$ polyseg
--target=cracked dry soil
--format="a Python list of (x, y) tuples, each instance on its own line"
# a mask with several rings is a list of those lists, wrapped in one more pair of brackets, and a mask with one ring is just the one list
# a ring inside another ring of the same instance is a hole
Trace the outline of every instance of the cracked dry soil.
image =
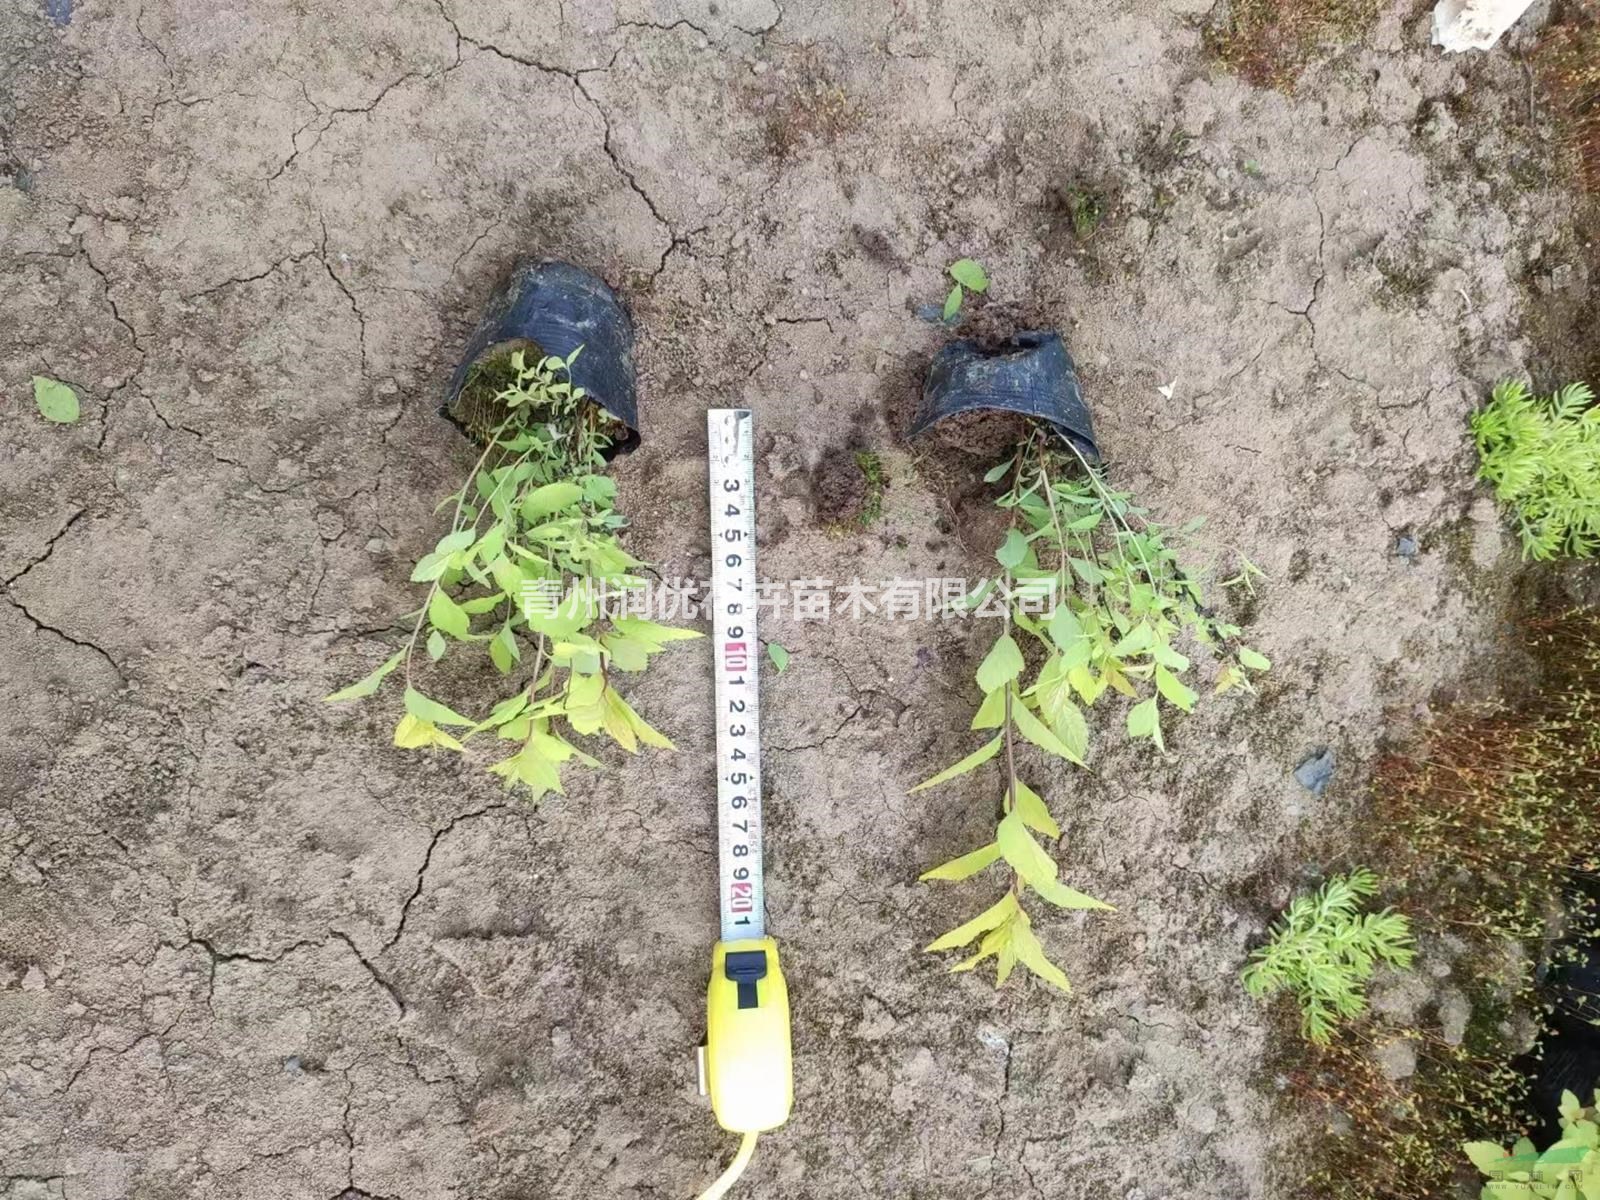
[[(1236, 985), (1241, 956), (1295, 883), (1314, 835), (1347, 819), (1383, 734), (1464, 678), (1495, 635), (1515, 553), (1472, 489), (1462, 423), (1487, 379), (1551, 365), (1525, 331), (1541, 299), (1524, 284), (1577, 254), (1540, 117), (1509, 55), (1445, 62), (1426, 47), (1426, 12), (1405, 3), (1288, 96), (1253, 89), (1206, 58), (1206, 2), (777, 5), (771, 0), (281, 0), (213, 5), (82, 1), (59, 28), (33, 0), (0, 0), (0, 767), (0, 1197), (22, 1198), (687, 1197), (710, 1180), (732, 1147), (693, 1092), (708, 949), (715, 935), (705, 652), (674, 652), (631, 692), (680, 752), (613, 763), (534, 812), (471, 763), (390, 749), (388, 708), (318, 704), (390, 652), (410, 561), (438, 535), (431, 511), (474, 453), (435, 411), (467, 329), (516, 259), (557, 254), (605, 274), (637, 316), (645, 447), (615, 467), (633, 548), (670, 577), (706, 575), (703, 409), (738, 402), (758, 413), (764, 573), (776, 579), (983, 575), (990, 547), (980, 462), (919, 456), (900, 441), (919, 370), (941, 337), (909, 310), (942, 297), (942, 267), (964, 253), (988, 263), (998, 296), (1049, 313), (1074, 348), (1117, 479), (1173, 518), (1207, 517), (1200, 554), (1246, 553), (1272, 576), (1258, 601), (1226, 601), (1277, 665), (1259, 699), (1228, 697), (1172, 728), (1169, 760), (1121, 749), (1110, 713), (1093, 771), (1052, 781), (1065, 873), (1119, 911), (1040, 923), (1076, 994), (949, 974), (918, 947), (977, 908), (991, 884), (919, 888), (915, 873), (976, 843), (991, 817), (991, 779), (908, 798), (906, 787), (970, 745), (971, 675), (990, 630), (941, 621), (768, 622), (794, 663), (766, 681), (771, 909), (795, 993), (796, 1117), (761, 1147), (744, 1194), (790, 1197), (1292, 1197), (1308, 1135), (1281, 1103), (1265, 1048), (1270, 1019)], [(877, 447), (890, 479), (881, 522), (862, 532), (823, 527), (811, 481), (826, 454)], [(48, 428), (32, 410), (33, 373), (69, 380), (86, 401), (79, 425)], [(1341, 773), (1319, 800), (1289, 778), (1303, 752), (1333, 745)], [(1106, 220), (1081, 243), (1059, 196), (1082, 185), (1105, 197)], [(1421, 540), (1414, 562), (1394, 555), (1398, 533)]]

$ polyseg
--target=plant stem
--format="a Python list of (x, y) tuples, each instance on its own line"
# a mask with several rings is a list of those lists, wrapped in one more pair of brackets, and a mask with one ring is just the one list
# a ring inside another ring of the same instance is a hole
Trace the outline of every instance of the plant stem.
[[(469, 473), (460, 490), (450, 524), (451, 531), (455, 532), (459, 523), (467, 492), (489, 455), (497, 448), (500, 435), (511, 424), (512, 418), (508, 418), (490, 435), (489, 443)], [(428, 619), (428, 610), (434, 595), (440, 588), (441, 576), (433, 580), (404, 651), (404, 680), (407, 688), (411, 688), (411, 671), (414, 649), (422, 628)]]

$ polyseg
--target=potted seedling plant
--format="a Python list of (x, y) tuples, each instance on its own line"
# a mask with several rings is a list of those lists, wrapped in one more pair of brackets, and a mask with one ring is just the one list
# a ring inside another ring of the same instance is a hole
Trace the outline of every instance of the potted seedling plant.
[(1267, 670), (1268, 660), (1239, 642), (1240, 630), (1205, 608), (1199, 586), (1180, 564), (1176, 548), (1182, 536), (1165, 528), (1107, 478), (1070, 355), (1056, 332), (1018, 332), (996, 342), (958, 341), (946, 346), (931, 364), (913, 437), (954, 416), (1003, 412), (1025, 418), (1010, 454), (984, 477), (1003, 489), (996, 502), (1006, 515), (1007, 529), (994, 554), (999, 574), (966, 598), (962, 606), (999, 615), (998, 632), (975, 674), (983, 699), (970, 725), (987, 737), (977, 749), (912, 790), (934, 787), (998, 759), (1002, 786), (994, 836), (988, 843), (922, 875), (925, 880), (964, 880), (1002, 861), (1012, 877), (1003, 896), (982, 913), (931, 943), (930, 952), (977, 946), (951, 969), (968, 970), (993, 957), (999, 986), (1019, 964), (1065, 992), (1067, 977), (1044, 953), (1025, 902), (1030, 894), (1059, 909), (1104, 909), (1109, 906), (1061, 882), (1058, 864), (1038, 839), (1059, 839), (1062, 832), (1042, 793), (1022, 779), (1028, 748), (1082, 768), (1092, 740), (1087, 712), (1115, 697), (1126, 703), (1126, 733), (1164, 750), (1164, 711), (1190, 712), (1199, 699), (1185, 642), (1208, 646), (1220, 659), (1213, 690), (1251, 689), (1250, 673)]
[[(642, 581), (636, 573), (642, 565), (619, 544), (625, 520), (615, 507), (616, 484), (605, 472), (610, 457), (637, 444), (631, 322), (605, 283), (569, 264), (548, 262), (521, 268), (481, 325), (451, 383), (445, 413), (482, 448), (460, 487), (441, 502), (445, 531), (410, 573), (422, 594), (404, 645), (368, 676), (326, 698), (336, 702), (375, 696), (392, 675), (403, 685), (394, 743), (402, 748), (462, 751), (468, 739), (487, 734), (511, 746), (489, 769), (536, 801), (549, 792), (563, 793), (562, 768), (572, 760), (599, 765), (573, 738), (602, 733), (631, 753), (642, 745), (671, 749), (671, 743), (636, 713), (616, 687), (622, 674), (640, 671), (671, 642), (700, 635), (619, 611)], [(427, 694), (428, 665), (463, 652), (482, 654), (484, 670), (503, 680), (475, 715), (465, 715)]]

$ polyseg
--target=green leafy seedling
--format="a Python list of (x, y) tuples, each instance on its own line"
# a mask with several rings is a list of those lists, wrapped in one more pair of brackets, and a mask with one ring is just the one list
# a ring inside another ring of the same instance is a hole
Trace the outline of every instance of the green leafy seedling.
[[(492, 396), (496, 420), (480, 434), (486, 446), (460, 489), (441, 504), (452, 509), (449, 531), (416, 564), (410, 579), (428, 587), (407, 644), (366, 677), (326, 698), (335, 702), (371, 697), (396, 670), (403, 674), (403, 705), (392, 740), (400, 748), (463, 750), (466, 740), (490, 732), (516, 749), (488, 769), (536, 801), (549, 792), (563, 793), (562, 767), (573, 759), (590, 766), (600, 765), (571, 739), (602, 733), (631, 754), (643, 746), (671, 749), (673, 744), (634, 712), (615, 686), (622, 674), (641, 672), (669, 643), (702, 635), (635, 616), (606, 616), (600, 595), (624, 593), (643, 584), (635, 572), (644, 565), (624, 551), (616, 535), (626, 522), (614, 508), (615, 482), (602, 473), (615, 426), (571, 379), (572, 356), (532, 359), (520, 350), (509, 355), (509, 369)], [(517, 679), (516, 689), (479, 717), (465, 716), (420, 692), (412, 679), (419, 644), (433, 662), (464, 649), (484, 652), (498, 675)]]
[(1191, 662), (1172, 645), (1183, 631), (1226, 651), (1217, 690), (1249, 685), (1246, 669), (1266, 670), (1267, 659), (1237, 645), (1238, 629), (1216, 621), (1201, 608), (1199, 588), (1181, 569), (1165, 534), (1073, 447), (1048, 430), (1035, 429), (1012, 457), (987, 473), (986, 482), (1011, 481), (998, 503), (1012, 521), (994, 556), (1003, 576), (960, 602), (966, 610), (995, 603), (1006, 624), (975, 672), (983, 699), (970, 727), (992, 732), (981, 747), (911, 790), (924, 790), (970, 773), (1000, 757), (1003, 788), (993, 841), (921, 876), (925, 880), (962, 881), (1003, 860), (1013, 874), (1007, 895), (979, 917), (934, 941), (927, 950), (941, 951), (978, 943), (975, 953), (951, 969), (964, 971), (993, 956), (999, 986), (1019, 962), (1051, 985), (1068, 991), (1066, 975), (1045, 956), (1022, 902), (1030, 892), (1059, 909), (1106, 909), (1110, 906), (1060, 882), (1058, 865), (1037, 839), (1059, 839), (1062, 831), (1042, 796), (1020, 778), (1019, 757), (1030, 746), (1045, 757), (1083, 767), (1091, 740), (1085, 711), (1112, 691), (1135, 700), (1127, 715), (1128, 733), (1162, 746), (1159, 703), (1189, 711), (1199, 697), (1184, 681)]
[(1240, 978), (1249, 995), (1261, 1000), (1283, 990), (1293, 994), (1301, 1007), (1303, 1036), (1316, 1045), (1327, 1045), (1338, 1021), (1359, 1016), (1366, 1011), (1365, 985), (1379, 963), (1405, 968), (1414, 962), (1415, 944), (1407, 918), (1388, 909), (1375, 913), (1362, 913), (1364, 902), (1377, 893), (1378, 881), (1372, 871), (1360, 870), (1328, 879), (1314, 895), (1295, 898), (1266, 944), (1254, 951)]
[(962, 307), (965, 292), (980, 294), (986, 292), (989, 286), (989, 280), (983, 266), (973, 258), (961, 258), (947, 267), (947, 272), (955, 282), (947, 296), (943, 309), (943, 319), (947, 322), (953, 320)]
[(57, 424), (71, 424), (77, 422), (80, 416), (80, 403), (76, 392), (69, 385), (47, 377), (33, 376), (32, 381), (35, 401), (39, 412), (46, 419)]

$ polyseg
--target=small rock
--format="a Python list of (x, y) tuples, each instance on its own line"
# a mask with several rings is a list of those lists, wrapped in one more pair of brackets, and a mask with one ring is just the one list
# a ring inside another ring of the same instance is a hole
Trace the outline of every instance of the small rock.
[(1214, 1106), (1202, 1102), (1189, 1105), (1183, 1115), (1184, 1122), (1197, 1132), (1203, 1134), (1210, 1134), (1215, 1132), (1218, 1122), (1218, 1113)]
[(752, 64), (751, 69), (752, 74), (758, 76), (762, 75), (767, 71), (768, 67), (766, 63), (758, 61)]
[(1450, 1045), (1460, 1045), (1464, 1040), (1467, 1026), (1471, 1017), (1471, 1006), (1465, 995), (1458, 990), (1451, 988), (1442, 993), (1438, 1006), (1438, 1014), (1442, 1036)]
[(991, 1050), (1010, 1054), (1010, 1044), (1005, 1037), (996, 1030), (986, 1026), (978, 1030), (976, 1036), (980, 1043)]
[(1416, 1049), (1408, 1040), (1396, 1040), (1376, 1049), (1374, 1056), (1380, 1069), (1387, 1078), (1393, 1081), (1399, 1081), (1410, 1077), (1415, 1073), (1417, 1062)]
[(1407, 535), (1401, 535), (1397, 540), (1395, 550), (1396, 555), (1403, 560), (1413, 560), (1419, 552), (1419, 544), (1414, 537)]
[(1430, 988), (1426, 981), (1412, 973), (1387, 972), (1368, 993), (1373, 1011), (1385, 1015), (1402, 1024), (1414, 1024), (1431, 996)]
[(1551, 290), (1556, 291), (1564, 290), (1571, 286), (1574, 280), (1575, 268), (1570, 264), (1563, 264), (1552, 269), (1549, 276)]
[(286, 1074), (293, 1076), (297, 1076), (304, 1073), (304, 1068), (301, 1059), (297, 1056), (290, 1056), (283, 1061), (283, 1069)]
[(1294, 779), (1318, 798), (1323, 795), (1333, 775), (1335, 764), (1335, 756), (1330, 748), (1323, 747), (1305, 759), (1294, 771)]
[(550, 1040), (552, 1048), (557, 1054), (561, 1054), (570, 1049), (572, 1042), (571, 1033), (563, 1026), (558, 1025), (552, 1027), (550, 1033)]
[(30, 965), (23, 977), (21, 985), (23, 990), (32, 991), (40, 991), (45, 989), (47, 985), (45, 975), (37, 965)]

